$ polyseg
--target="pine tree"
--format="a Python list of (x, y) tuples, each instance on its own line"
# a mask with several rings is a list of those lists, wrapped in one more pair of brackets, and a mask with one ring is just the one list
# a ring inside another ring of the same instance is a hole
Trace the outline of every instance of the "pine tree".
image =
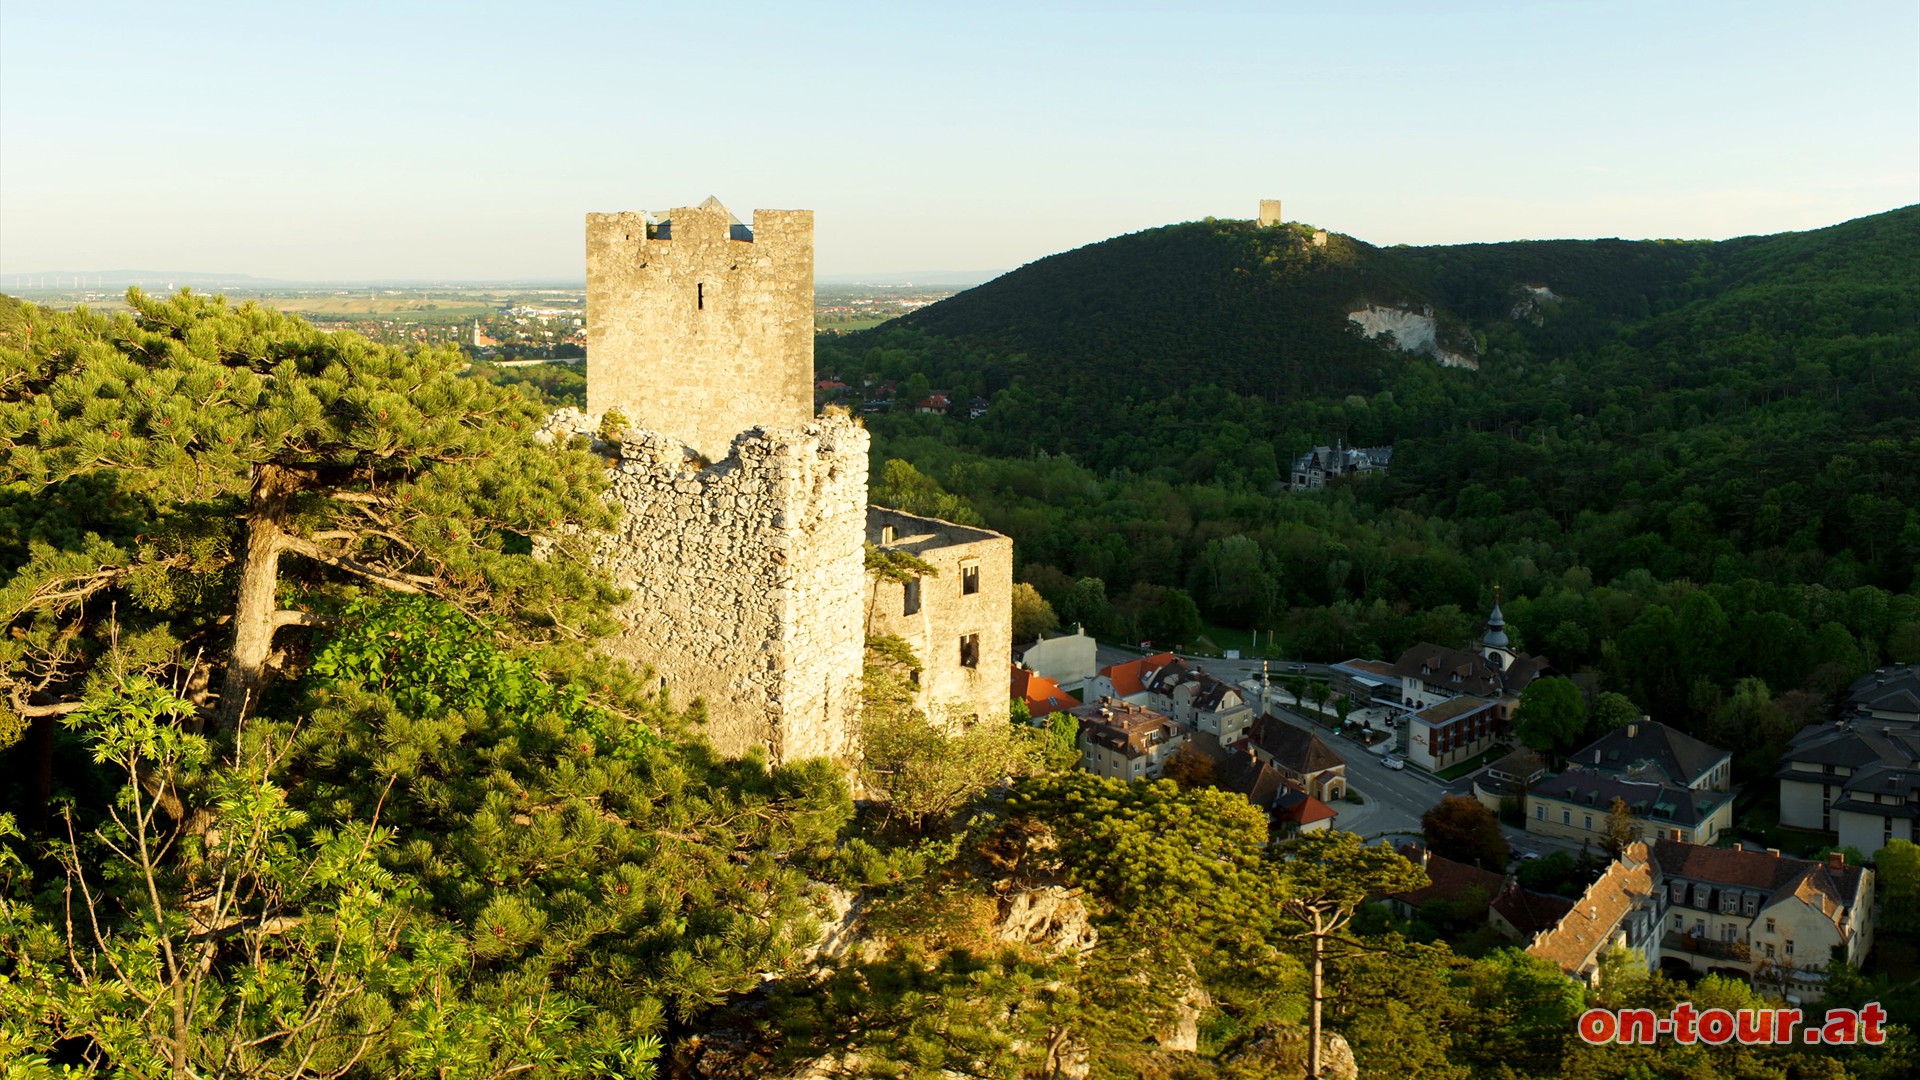
[[(217, 714), (229, 728), (260, 703), (280, 629), (323, 622), (325, 586), (347, 582), (439, 597), (497, 628), (535, 637), (584, 635), (610, 592), (586, 565), (581, 528), (607, 523), (600, 466), (581, 450), (534, 441), (542, 409), (511, 390), (461, 376), (462, 360), (452, 349), (403, 350), (347, 333), (328, 333), (268, 308), (182, 293), (165, 301), (129, 291), (132, 313), (115, 318), (14, 306), (0, 325), (0, 446), (10, 483), (32, 496), (103, 477), (141, 528), (133, 541), (89, 529), (60, 543), (35, 543), (0, 595), (0, 616), (28, 643), (0, 653), (0, 673), (15, 720), (75, 710), (90, 651), (74, 630), (89, 602), (114, 592), (165, 609), (187, 581), (218, 594), (229, 624), (211, 658), (224, 673)], [(300, 564), (298, 588), (282, 571), (286, 555)]]

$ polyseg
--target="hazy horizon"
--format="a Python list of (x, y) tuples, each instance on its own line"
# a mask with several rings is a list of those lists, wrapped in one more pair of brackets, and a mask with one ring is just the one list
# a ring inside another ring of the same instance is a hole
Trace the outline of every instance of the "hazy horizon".
[(292, 281), (577, 281), (582, 275), (585, 212), (687, 206), (714, 194), (745, 219), (756, 206), (814, 209), (820, 279), (903, 278), (927, 266), (1009, 268), (1113, 236), (1187, 219), (1253, 217), (1259, 198), (1282, 198), (1287, 216), (1383, 245), (1596, 237), (1712, 239), (1818, 228), (1920, 201), (1920, 6), (1887, 0), (1813, 6), (1782, 3), (1365, 4), (1334, 9), (1200, 2), (1169, 15), (1144, 5), (971, 5), (961, 11), (843, 3), (823, 12), (790, 6), (557, 3), (546, 8), (322, 3), (289, 7), (209, 3), (162, 9), (116, 1), (88, 6), (0, 6), (0, 275), (104, 272), (119, 266)]

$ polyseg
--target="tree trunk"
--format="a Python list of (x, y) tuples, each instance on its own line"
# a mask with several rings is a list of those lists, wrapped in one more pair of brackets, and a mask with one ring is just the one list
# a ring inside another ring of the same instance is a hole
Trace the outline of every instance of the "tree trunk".
[(276, 629), (278, 560), (284, 549), (290, 497), (298, 485), (297, 478), (282, 466), (267, 464), (255, 466), (247, 516), (247, 542), (241, 569), (233, 648), (222, 690), (218, 718), (221, 727), (231, 730), (257, 705), (266, 681), (266, 667)]
[(1310, 1015), (1310, 1036), (1306, 1080), (1321, 1080), (1322, 1058), (1322, 1013), (1324, 933), (1318, 912), (1314, 916), (1314, 930), (1312, 940)]
[(29, 788), (24, 825), (28, 836), (37, 838), (47, 835), (53, 791), (53, 775), (56, 717), (49, 715), (33, 717), (25, 742), (29, 761)]

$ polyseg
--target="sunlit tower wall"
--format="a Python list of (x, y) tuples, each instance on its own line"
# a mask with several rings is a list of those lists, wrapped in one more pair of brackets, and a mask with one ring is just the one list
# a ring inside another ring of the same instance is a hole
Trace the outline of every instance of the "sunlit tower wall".
[(802, 210), (757, 210), (750, 226), (737, 222), (718, 201), (657, 215), (630, 212), (587, 215), (587, 283), (588, 412), (599, 415), (616, 408), (637, 427), (677, 439), (709, 461), (725, 457), (735, 436), (755, 426), (800, 426), (813, 418), (813, 212)]

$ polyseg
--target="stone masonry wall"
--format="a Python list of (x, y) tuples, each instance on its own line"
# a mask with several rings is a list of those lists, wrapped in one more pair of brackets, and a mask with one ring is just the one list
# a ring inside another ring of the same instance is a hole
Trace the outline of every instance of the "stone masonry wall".
[(587, 299), (588, 411), (597, 415), (616, 407), (638, 428), (679, 440), (712, 462), (726, 456), (735, 436), (754, 426), (799, 427), (813, 416), (813, 212), (756, 210), (749, 240), (738, 238), (725, 207), (711, 200), (701, 206), (671, 210), (668, 238), (650, 238), (648, 217), (637, 212), (587, 215)]
[[(723, 459), (705, 466), (675, 438), (633, 429), (613, 448), (611, 497), (624, 507), (623, 520), (601, 540), (601, 558), (617, 584), (633, 593), (618, 613), (626, 629), (602, 646), (609, 654), (656, 670), (678, 708), (705, 699), (708, 738), (722, 754), (737, 755), (761, 745), (776, 763), (817, 755), (846, 760), (858, 709), (862, 668), (868, 432), (846, 417), (827, 417), (794, 428), (755, 428), (741, 433)], [(589, 432), (598, 420), (575, 412), (556, 418), (556, 426)]]
[[(908, 614), (906, 586), (871, 578), (864, 604), (871, 635), (898, 635), (910, 643), (923, 664), (918, 705), (931, 717), (942, 718), (944, 707), (956, 707), (960, 713), (990, 720), (1006, 718), (1010, 691), (1011, 663), (1011, 603), (1013, 548), (1011, 538), (991, 531), (875, 507), (868, 512), (867, 540), (881, 547), (910, 552), (934, 566), (938, 576), (920, 579), (918, 610)], [(978, 635), (977, 660), (971, 667), (962, 663), (962, 638)], [(978, 592), (965, 592), (965, 567), (978, 566)]]

